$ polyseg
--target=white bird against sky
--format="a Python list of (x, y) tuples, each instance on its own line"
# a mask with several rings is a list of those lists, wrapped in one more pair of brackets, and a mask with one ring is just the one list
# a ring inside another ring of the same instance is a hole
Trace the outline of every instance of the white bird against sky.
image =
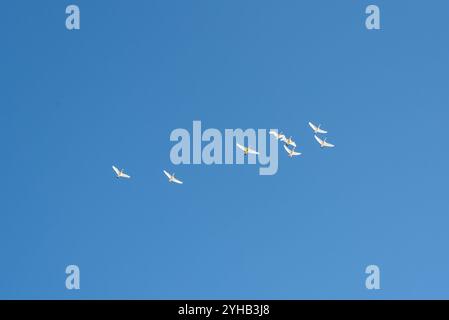
[(292, 139), (291, 137), (287, 139), (285, 137), (282, 139), (281, 140), (288, 145), (290, 145), (294, 147), (295, 148), (296, 148), (296, 144)]
[(179, 184), (183, 184), (183, 182), (179, 180), (176, 177), (175, 179), (175, 174), (173, 173), (174, 174), (169, 174), (167, 171), (163, 170), (164, 173), (167, 177), (170, 183), (171, 182)]
[(286, 146), (288, 145), (284, 145), (284, 148), (287, 152), (290, 158), (291, 157), (301, 155), (301, 153), (293, 151), (295, 150), (295, 148), (291, 149), (290, 149)]
[(119, 178), (130, 178), (130, 176), (124, 173), (124, 169), (119, 170), (117, 167), (113, 166), (112, 167), (113, 169), (116, 174), (116, 177)]
[(320, 124), (318, 127), (313, 124), (314, 123), (309, 122), (309, 126), (311, 127), (315, 134), (319, 133), (321, 134), (325, 134), (328, 132), (320, 128), (321, 126)]
[(334, 145), (327, 142), (326, 143), (326, 139), (324, 140), (321, 139), (315, 135), (314, 138), (315, 136), (316, 141), (320, 144), (321, 148), (328, 147), (330, 148), (335, 146)]
[(276, 139), (284, 141), (282, 140), (286, 138), (284, 134), (282, 134), (282, 132), (279, 133), (275, 131), (271, 130), (269, 132), (270, 135), (273, 135)]
[(243, 151), (245, 155), (252, 154), (259, 155), (259, 152), (258, 152), (253, 149), (249, 147), (245, 147), (237, 143), (237, 147)]

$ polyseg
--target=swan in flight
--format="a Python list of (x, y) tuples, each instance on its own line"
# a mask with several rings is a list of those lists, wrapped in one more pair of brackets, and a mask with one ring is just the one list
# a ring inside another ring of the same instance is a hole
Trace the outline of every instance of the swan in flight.
[(309, 122), (309, 126), (311, 127), (315, 134), (319, 133), (321, 134), (325, 134), (328, 132), (320, 128), (321, 125), (318, 126), (318, 127), (313, 124), (314, 123)]
[(295, 148), (291, 149), (290, 149), (286, 146), (288, 145), (284, 145), (284, 148), (287, 152), (290, 158), (291, 157), (301, 155), (301, 153), (293, 151), (295, 150)]
[(296, 148), (296, 144), (291, 138), (291, 137), (287, 139), (285, 137), (281, 140), (288, 145), (290, 145), (294, 147), (295, 148)]
[(271, 130), (270, 129), (269, 134), (274, 136), (277, 140), (281, 140), (282, 141), (286, 138), (284, 134), (282, 134), (282, 132), (279, 133), (275, 131)]
[(245, 155), (252, 154), (258, 155), (260, 153), (248, 147), (245, 147), (237, 143), (237, 147), (243, 151)]
[(320, 144), (321, 148), (328, 147), (334, 147), (334, 145), (327, 142), (326, 143), (326, 138), (324, 141), (320, 139), (320, 138), (315, 135), (314, 138), (315, 136), (316, 141)]
[(169, 182), (173, 182), (179, 184), (183, 184), (183, 182), (175, 178), (175, 174), (170, 175), (167, 171), (163, 170), (164, 173), (167, 177), (169, 181)]
[(126, 174), (125, 174), (123, 169), (121, 170), (120, 171), (117, 167), (113, 166), (112, 167), (113, 169), (116, 174), (116, 177), (119, 178), (130, 178), (130, 176)]

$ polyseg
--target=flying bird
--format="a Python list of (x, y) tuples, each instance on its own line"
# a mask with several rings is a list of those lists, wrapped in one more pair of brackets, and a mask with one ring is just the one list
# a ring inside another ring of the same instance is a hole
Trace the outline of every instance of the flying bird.
[(124, 169), (119, 170), (119, 169), (114, 166), (112, 166), (113, 169), (116, 174), (116, 177), (119, 178), (130, 178), (130, 176), (124, 173)]
[(245, 155), (252, 154), (258, 155), (260, 153), (248, 147), (245, 147), (237, 143), (237, 147), (242, 150), (243, 150), (243, 151)]
[(169, 181), (169, 182), (173, 182), (179, 184), (183, 184), (183, 182), (175, 178), (175, 174), (170, 175), (167, 171), (163, 170), (164, 173), (167, 177)]
[(315, 135), (314, 138), (315, 136), (316, 141), (320, 144), (321, 148), (328, 147), (334, 147), (334, 145), (327, 142), (326, 143), (326, 138), (325, 140), (321, 140), (320, 138)]
[(315, 134), (319, 133), (321, 134), (325, 134), (328, 132), (320, 128), (321, 125), (318, 126), (318, 127), (313, 124), (314, 123), (309, 122), (309, 126), (311, 127)]
[(270, 129), (269, 134), (274, 136), (276, 139), (284, 141), (283, 140), (286, 138), (284, 134), (282, 134), (282, 132), (279, 133), (275, 131), (271, 130)]
[(290, 145), (294, 147), (295, 148), (296, 148), (296, 144), (291, 138), (291, 137), (287, 139), (284, 137), (285, 138), (281, 140), (284, 142), (288, 145)]
[(291, 149), (290, 149), (286, 146), (288, 145), (284, 145), (284, 148), (287, 152), (290, 158), (291, 157), (301, 155), (301, 153), (293, 151), (295, 150), (295, 148)]

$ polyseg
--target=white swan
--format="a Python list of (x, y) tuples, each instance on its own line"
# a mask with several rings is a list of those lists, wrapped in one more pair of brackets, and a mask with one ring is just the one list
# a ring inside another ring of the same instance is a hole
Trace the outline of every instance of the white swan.
[(286, 146), (288, 145), (284, 145), (284, 148), (287, 152), (290, 158), (291, 157), (301, 155), (301, 153), (293, 151), (295, 150), (295, 148), (291, 149), (290, 149)]
[(281, 140), (284, 142), (288, 145), (290, 145), (294, 147), (295, 148), (296, 148), (296, 144), (291, 138), (291, 137), (287, 139), (285, 137)]
[(274, 136), (277, 140), (282, 140), (286, 138), (284, 134), (282, 134), (282, 132), (279, 133), (273, 130), (271, 130), (270, 129), (269, 134)]
[(116, 177), (119, 178), (130, 178), (130, 176), (126, 174), (125, 174), (123, 169), (121, 170), (120, 171), (117, 167), (113, 166), (112, 167), (113, 169), (116, 174)]
[(175, 178), (175, 174), (170, 175), (167, 171), (163, 170), (164, 173), (167, 177), (169, 181), (169, 182), (173, 182), (179, 184), (183, 184), (183, 182)]
[(254, 150), (249, 147), (245, 147), (237, 143), (237, 147), (243, 151), (245, 155), (252, 154), (258, 155), (260, 153)]
[(320, 128), (321, 125), (318, 126), (318, 127), (313, 124), (314, 123), (309, 122), (309, 125), (313, 130), (315, 134), (319, 133), (321, 134), (325, 134), (328, 132)]
[(320, 144), (321, 148), (327, 147), (332, 148), (330, 147), (334, 147), (334, 145), (327, 142), (326, 143), (326, 138), (325, 140), (321, 140), (320, 138), (315, 135), (314, 138), (315, 136), (316, 141)]

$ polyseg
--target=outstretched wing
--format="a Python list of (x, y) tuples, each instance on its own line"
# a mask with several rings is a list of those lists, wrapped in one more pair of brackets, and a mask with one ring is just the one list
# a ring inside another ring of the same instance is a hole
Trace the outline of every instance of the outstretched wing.
[(287, 152), (288, 153), (290, 154), (292, 152), (284, 143), (284, 148)]
[(271, 131), (270, 129), (269, 134), (272, 135), (278, 139), (280, 138), (280, 135), (276, 132), (272, 130)]
[(293, 156), (297, 156), (302, 154), (298, 152), (294, 152), (296, 151), (289, 149), (284, 143), (284, 148), (287, 152)]
[(322, 140), (318, 137), (316, 135), (314, 136), (317, 142), (321, 145), (323, 144), (323, 140)]
[(175, 178), (173, 178), (172, 182), (179, 184), (183, 184), (183, 182)]
[(170, 180), (171, 176), (167, 171), (163, 170), (164, 173)]
[(327, 147), (334, 147), (334, 145), (329, 143), (325, 141), (324, 142), (324, 146)]
[(315, 131), (319, 130), (318, 129), (318, 127), (316, 127), (313, 123), (309, 122), (309, 126)]
[(244, 147), (238, 143), (237, 144), (236, 143), (237, 147), (243, 151), (245, 151), (245, 147)]
[(309, 126), (317, 133), (325, 134), (328, 132), (314, 125), (313, 123), (309, 122)]
[(251, 154), (259, 155), (259, 152), (256, 151), (250, 148), (248, 148), (248, 153)]
[(128, 175), (123, 173), (119, 176), (123, 178), (128, 178), (129, 180), (130, 176)]
[(117, 175), (118, 175), (120, 174), (120, 170), (117, 170), (119, 169), (114, 166), (112, 166), (112, 168)]

